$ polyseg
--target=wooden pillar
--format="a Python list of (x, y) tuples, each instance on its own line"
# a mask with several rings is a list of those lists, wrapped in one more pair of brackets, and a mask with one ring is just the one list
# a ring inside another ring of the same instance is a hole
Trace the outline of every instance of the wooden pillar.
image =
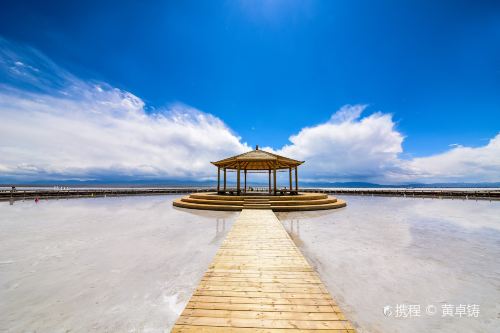
[(298, 166), (296, 166), (295, 169), (295, 191), (299, 192), (298, 191), (298, 173), (297, 175), (298, 170)]
[(217, 192), (220, 192), (220, 167), (218, 167), (218, 171), (217, 186)]
[(225, 193), (226, 190), (226, 176), (227, 172), (225, 167), (224, 169), (224, 176), (223, 189)]
[(274, 195), (278, 194), (277, 193), (277, 189), (276, 174), (277, 170), (276, 169), (276, 165), (274, 165), (273, 174), (274, 191)]
[(244, 191), (246, 194), (247, 188), (247, 171), (245, 168), (244, 173)]
[(271, 193), (271, 169), (267, 170), (269, 171), (269, 193)]
[(289, 188), (291, 192), (293, 190), (292, 185), (292, 169), (290, 166), (289, 171)]
[(240, 190), (240, 166), (238, 163), (237, 172), (237, 193), (239, 196)]

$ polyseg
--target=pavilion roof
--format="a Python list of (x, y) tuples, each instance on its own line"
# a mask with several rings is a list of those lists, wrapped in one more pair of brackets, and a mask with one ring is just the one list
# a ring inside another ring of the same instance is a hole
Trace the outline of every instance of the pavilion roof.
[(276, 166), (277, 169), (284, 169), (301, 165), (305, 161), (300, 161), (289, 158), (261, 150), (260, 151), (257, 146), (256, 149), (248, 152), (211, 163), (218, 167), (232, 169), (237, 169), (239, 165), (241, 169), (252, 170), (267, 170), (272, 169)]

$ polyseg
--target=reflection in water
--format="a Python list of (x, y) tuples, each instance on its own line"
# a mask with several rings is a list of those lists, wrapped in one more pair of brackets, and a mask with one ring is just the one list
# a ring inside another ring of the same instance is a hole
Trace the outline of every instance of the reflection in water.
[(7, 332), (59, 332), (66, 331), (89, 332), (164, 332), (169, 330), (182, 310), (209, 264), (237, 214), (233, 212), (198, 212), (192, 215), (192, 210), (174, 209), (171, 201), (179, 196), (135, 196), (110, 198), (43, 200), (37, 203), (32, 200), (12, 204), (5, 202), (0, 204), (0, 329)]
[(216, 232), (214, 237), (210, 243), (211, 244), (218, 243), (225, 238), (226, 233), (226, 220), (223, 218), (216, 218)]
[(288, 233), (294, 242), (297, 246), (302, 246), (303, 244), (302, 240), (300, 238), (300, 220), (298, 219), (288, 219), (290, 220), (283, 221), (283, 224)]
[[(279, 213), (278, 216), (291, 234), (299, 234), (297, 223), (300, 219), (300, 246), (348, 317), (358, 326), (360, 332), (497, 332), (500, 325), (500, 244), (500, 202), (379, 197), (363, 197), (349, 196), (347, 208), (329, 211), (326, 215), (313, 212)], [(384, 306), (394, 307), (398, 304), (418, 304), (424, 310), (427, 305), (435, 305), (439, 312), (434, 316), (424, 314), (417, 318), (398, 318), (383, 315)], [(441, 307), (447, 303), (454, 305), (466, 304), (480, 304), (480, 318), (441, 317)]]
[(205, 217), (212, 217), (216, 221), (215, 226), (215, 233), (214, 237), (210, 243), (211, 244), (218, 244), (224, 239), (226, 235), (229, 230), (226, 230), (226, 218), (219, 216), (228, 214), (234, 216), (238, 215), (238, 213), (232, 213), (217, 211), (201, 210), (181, 208), (173, 206), (172, 208), (177, 211), (181, 212), (195, 216), (207, 218)]

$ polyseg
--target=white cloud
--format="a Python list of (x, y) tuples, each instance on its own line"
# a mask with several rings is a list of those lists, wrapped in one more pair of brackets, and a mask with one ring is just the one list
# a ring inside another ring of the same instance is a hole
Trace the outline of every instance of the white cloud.
[(427, 181), (462, 182), (500, 182), (500, 133), (489, 141), (487, 145), (480, 147), (466, 147), (458, 145), (446, 152), (428, 157), (415, 158), (405, 163), (405, 168), (408, 174), (403, 179)]
[[(101, 82), (84, 81), (62, 69), (34, 49), (14, 45), (0, 38), (0, 89), (0, 178), (25, 180), (79, 178), (83, 179), (119, 177), (150, 178), (188, 178), (197, 179), (214, 176), (215, 172), (209, 162), (251, 149), (217, 117), (181, 104), (150, 112), (139, 97)], [(500, 133), (485, 146), (476, 148), (452, 145), (447, 152), (433, 156), (410, 159), (401, 159), (403, 135), (396, 127), (391, 115), (378, 112), (363, 116), (367, 105), (346, 105), (336, 112), (324, 123), (304, 128), (290, 137), (290, 144), (274, 151), (280, 154), (306, 161), (300, 172), (300, 179), (334, 181), (369, 181), (385, 183), (411, 182), (482, 181), (500, 181)]]
[(407, 160), (401, 159), (403, 136), (397, 129), (391, 115), (378, 112), (365, 117), (361, 117), (366, 105), (346, 105), (334, 114), (329, 121), (315, 126), (302, 129), (299, 133), (290, 137), (291, 143), (276, 152), (306, 160), (303, 168), (306, 178), (318, 180), (341, 181), (358, 180), (388, 183), (422, 182), (426, 183), (437, 182), (500, 182), (500, 133), (484, 146), (475, 148), (456, 145), (445, 153)]
[(361, 119), (361, 114), (367, 106), (361, 105), (346, 105), (334, 114), (329, 121), (319, 125), (302, 129), (299, 133), (290, 137), (291, 144), (285, 146), (277, 152), (286, 156), (291, 156), (306, 161), (303, 167), (302, 175), (311, 179), (334, 180), (360, 180), (371, 181), (383, 178), (387, 173), (397, 172), (399, 163), (398, 154), (402, 152), (403, 135), (396, 130), (391, 115), (377, 112)]
[(451, 149), (443, 153), (427, 157), (415, 158), (407, 160), (401, 158), (404, 137), (397, 129), (391, 115), (378, 112), (362, 118), (362, 112), (366, 109), (366, 105), (346, 105), (332, 115), (329, 121), (315, 126), (303, 128), (300, 132), (290, 137), (290, 144), (276, 151), (277, 153), (307, 161), (302, 168), (302, 176), (310, 180), (337, 181), (366, 181), (386, 183), (431, 182), (500, 182), (500, 133), (485, 146), (473, 148), (454, 144)]
[[(0, 169), (2, 178), (14, 177), (28, 179), (65, 178), (71, 177), (84, 178), (119, 176), (174, 178), (172, 177), (201, 178), (214, 175), (214, 170), (210, 166), (209, 161), (251, 149), (218, 118), (185, 105), (179, 104), (153, 112), (146, 112), (144, 102), (133, 94), (109, 86), (103, 83), (86, 82), (71, 75), (31, 49), (26, 50), (1, 40), (0, 74), (15, 83), (0, 85)], [(51, 71), (35, 74), (33, 68), (45, 68)], [(46, 81), (57, 82), (55, 86), (45, 86)], [(12, 66), (19, 67), (26, 71), (12, 70)], [(22, 87), (14, 86), (20, 82)]]
[(37, 176), (53, 175), (77, 177), (89, 177), (103, 175), (114, 175), (170, 177), (205, 177), (214, 173), (208, 161), (243, 152), (249, 149), (221, 120), (213, 116), (183, 105), (175, 105), (168, 109), (152, 114), (145, 113), (143, 101), (132, 94), (115, 89), (99, 91), (86, 91), (84, 97), (69, 99), (29, 93), (11, 94), (0, 93), (1, 170), (4, 175)]

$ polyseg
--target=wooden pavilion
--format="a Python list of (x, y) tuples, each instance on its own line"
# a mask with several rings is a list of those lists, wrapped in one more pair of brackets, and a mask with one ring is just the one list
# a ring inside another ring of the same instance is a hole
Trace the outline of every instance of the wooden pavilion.
[[(298, 166), (304, 163), (304, 161), (299, 161), (261, 150), (256, 146), (255, 150), (231, 157), (215, 162), (210, 162), (218, 168), (218, 177), (217, 190), (218, 194), (225, 194), (233, 191), (228, 191), (226, 177), (228, 171), (236, 171), (237, 175), (237, 183), (236, 194), (241, 194), (240, 179), (241, 170), (243, 170), (244, 176), (244, 191), (246, 194), (247, 186), (247, 173), (262, 173), (267, 172), (269, 176), (269, 193), (280, 194), (298, 194), (298, 175), (297, 170)], [(285, 190), (277, 188), (277, 171), (288, 171), (289, 175), (289, 188)], [(295, 173), (295, 189), (293, 189), (292, 174), (293, 169)], [(223, 186), (221, 190), (221, 168), (223, 171)], [(271, 184), (271, 177), (273, 181), (273, 191)]]

